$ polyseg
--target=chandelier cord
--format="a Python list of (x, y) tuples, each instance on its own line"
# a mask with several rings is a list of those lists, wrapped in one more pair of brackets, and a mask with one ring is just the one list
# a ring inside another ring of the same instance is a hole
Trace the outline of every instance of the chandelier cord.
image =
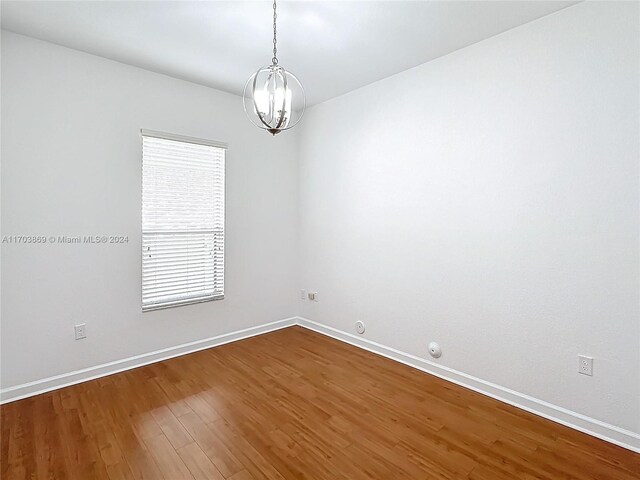
[(273, 5), (273, 53), (272, 62), (273, 66), (278, 64), (277, 53), (277, 30), (276, 21), (277, 17), (276, 8), (277, 8), (276, 4), (276, 0), (274, 0)]

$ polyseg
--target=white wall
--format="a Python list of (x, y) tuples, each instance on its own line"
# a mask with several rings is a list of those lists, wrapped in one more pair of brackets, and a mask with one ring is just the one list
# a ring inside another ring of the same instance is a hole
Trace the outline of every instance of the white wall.
[[(628, 430), (640, 432), (639, 207), (639, 60), (638, 3), (582, 3), (309, 109), (302, 124), (300, 170), (300, 288), (319, 291), (319, 302), (301, 302), (303, 316), (350, 333), (356, 320), (366, 321), (366, 338), (411, 354), (427, 358), (427, 342), (437, 339), (444, 351), (440, 364)], [(577, 354), (595, 356), (594, 377), (577, 374)]]
[[(1, 379), (3, 388), (288, 317), (296, 313), (297, 172), (295, 136), (286, 134), (274, 138), (250, 125), (245, 117), (239, 97), (14, 34), (2, 32), (2, 170), (2, 235), (129, 235), (127, 245), (2, 245), (2, 308)], [(141, 314), (140, 304), (141, 127), (228, 142), (227, 191), (226, 296), (225, 300)], [(73, 324), (87, 322), (88, 339), (74, 342)]]

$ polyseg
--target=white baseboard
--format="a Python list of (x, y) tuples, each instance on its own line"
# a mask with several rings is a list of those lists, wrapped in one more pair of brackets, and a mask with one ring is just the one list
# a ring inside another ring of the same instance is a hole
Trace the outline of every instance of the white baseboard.
[(633, 451), (640, 453), (640, 434), (626, 430), (509, 389), (395, 349), (333, 328), (302, 317), (294, 317), (172, 347), (47, 378), (15, 386), (0, 390), (0, 404), (14, 401), (153, 363), (288, 327), (298, 325), (399, 362), (537, 415)]
[(622, 447), (640, 453), (640, 434), (626, 430), (529, 396), (432, 362), (427, 360), (334, 328), (313, 321), (302, 317), (297, 317), (297, 324), (311, 330), (391, 359), (433, 375), (529, 412)]
[(184, 344), (155, 351), (75, 371), (15, 386), (0, 390), (0, 404), (6, 403), (98, 378), (128, 370), (164, 360), (258, 335), (298, 324), (296, 316), (278, 321)]

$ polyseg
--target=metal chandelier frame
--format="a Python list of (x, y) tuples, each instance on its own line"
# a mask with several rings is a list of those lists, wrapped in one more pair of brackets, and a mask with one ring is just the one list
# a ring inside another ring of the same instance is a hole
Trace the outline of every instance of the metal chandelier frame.
[[(262, 67), (249, 77), (244, 87), (243, 94), (243, 107), (252, 124), (259, 128), (266, 130), (273, 135), (285, 130), (291, 129), (298, 124), (304, 114), (306, 106), (306, 97), (304, 89), (300, 81), (293, 73), (288, 71), (278, 64), (277, 51), (277, 7), (276, 0), (273, 1), (273, 52), (272, 63)], [(282, 103), (280, 106), (278, 118), (267, 119), (260, 110), (259, 106), (256, 99), (256, 93), (258, 78), (262, 73), (267, 73), (267, 82), (274, 78), (274, 90), (278, 90), (278, 78), (281, 82), (282, 93)], [(287, 96), (290, 80), (294, 80), (300, 88), (301, 94), (302, 106), (299, 117), (292, 123), (293, 112), (292, 103), (290, 106), (290, 112), (286, 111)], [(248, 109), (247, 88), (251, 85), (251, 97), (250, 107), (258, 118), (260, 123), (256, 122)]]

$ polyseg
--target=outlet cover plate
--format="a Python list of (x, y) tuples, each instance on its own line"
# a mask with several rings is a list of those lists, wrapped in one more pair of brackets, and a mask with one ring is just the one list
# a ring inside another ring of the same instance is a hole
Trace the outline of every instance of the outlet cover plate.
[(593, 359), (594, 358), (580, 355), (578, 357), (578, 372), (581, 374), (591, 376), (593, 375)]
[(74, 326), (75, 334), (75, 339), (78, 340), (85, 339), (86, 337), (86, 324), (82, 323), (84, 324), (79, 324)]

